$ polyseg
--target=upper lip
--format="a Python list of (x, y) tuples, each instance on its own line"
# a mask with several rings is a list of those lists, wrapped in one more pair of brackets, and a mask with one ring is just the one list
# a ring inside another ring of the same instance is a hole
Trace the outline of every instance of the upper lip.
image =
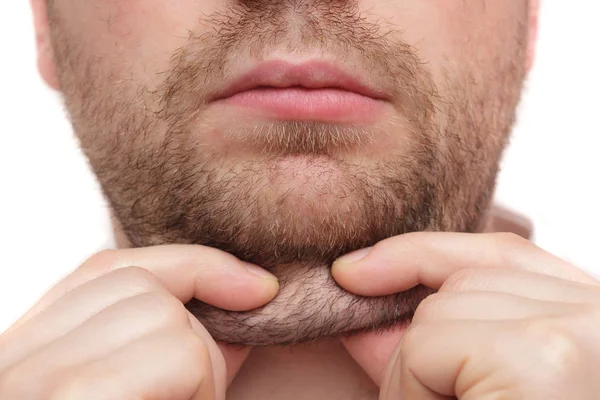
[(328, 62), (318, 61), (313, 61), (300, 64), (294, 64), (284, 61), (275, 60), (263, 63), (248, 71), (236, 76), (212, 97), (212, 101), (229, 97), (238, 93), (254, 89), (267, 87), (276, 88), (299, 87), (309, 89), (334, 88), (351, 92), (376, 99), (388, 100), (389, 96), (382, 90), (367, 84), (363, 80)]

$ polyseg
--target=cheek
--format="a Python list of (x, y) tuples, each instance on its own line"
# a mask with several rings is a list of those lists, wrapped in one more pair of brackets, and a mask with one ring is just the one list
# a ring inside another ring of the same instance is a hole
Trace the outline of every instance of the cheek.
[(459, 79), (467, 72), (476, 79), (483, 78), (488, 68), (493, 68), (499, 58), (515, 56), (515, 46), (522, 46), (527, 13), (528, 0), (462, 0), (458, 1), (438, 0), (387, 0), (375, 2), (371, 0), (360, 0), (362, 9), (382, 24), (383, 32), (390, 29), (401, 32), (402, 38), (416, 48), (421, 59), (425, 62), (439, 88), (443, 88), (448, 78)]
[(134, 74), (136, 80), (155, 80), (156, 73), (167, 69), (170, 57), (174, 51), (185, 44), (190, 31), (197, 33), (202, 29), (201, 18), (214, 12), (219, 6), (219, 0), (205, 0), (201, 1), (189, 0), (166, 1), (162, 0), (81, 0), (77, 1), (67, 0), (55, 0), (62, 24), (68, 35), (86, 54), (95, 56), (105, 69), (109, 69), (112, 76), (122, 77), (126, 74)]

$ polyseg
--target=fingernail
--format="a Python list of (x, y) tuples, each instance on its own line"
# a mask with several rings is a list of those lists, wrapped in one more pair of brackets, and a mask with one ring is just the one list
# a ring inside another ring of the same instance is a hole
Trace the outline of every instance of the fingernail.
[(343, 256), (339, 258), (334, 262), (337, 264), (345, 264), (354, 263), (359, 261), (366, 257), (371, 251), (373, 247), (367, 247), (369, 248), (365, 248), (358, 250), (354, 251)]
[(264, 278), (271, 280), (278, 281), (277, 277), (276, 277), (272, 274), (266, 270), (254, 264), (253, 264), (246, 262), (242, 262), (242, 264), (247, 270), (249, 272), (256, 276), (261, 277), (259, 278), (266, 279)]

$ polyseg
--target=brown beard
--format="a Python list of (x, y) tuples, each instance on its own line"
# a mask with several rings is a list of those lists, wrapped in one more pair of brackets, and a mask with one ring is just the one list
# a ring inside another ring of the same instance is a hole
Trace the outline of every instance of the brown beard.
[[(143, 86), (90, 54), (64, 29), (59, 10), (50, 9), (54, 45), (65, 101), (82, 147), (131, 246), (139, 247), (168, 243), (199, 244), (218, 248), (270, 270), (280, 278), (281, 290), (277, 298), (262, 309), (241, 313), (221, 310), (195, 300), (186, 305), (217, 340), (255, 346), (301, 342), (360, 331), (382, 329), (408, 320), (421, 300), (432, 291), (421, 286), (386, 298), (363, 298), (349, 294), (336, 285), (328, 270), (333, 260), (351, 250), (369, 246), (385, 238), (413, 231), (479, 231), (492, 196), (499, 160), (512, 124), (523, 78), (524, 45), (516, 39), (511, 53), (496, 61), (485, 82), (472, 78), (467, 68), (459, 79), (448, 79), (444, 88), (436, 87), (430, 71), (399, 32), (366, 21), (351, 2), (260, 0), (241, 3), (203, 21), (216, 29), (201, 35), (191, 34), (186, 45), (173, 54), (170, 65), (154, 87)], [(227, 130), (207, 121), (205, 111), (209, 94), (227, 77), (228, 66), (239, 53), (260, 60), (275, 46), (287, 46), (288, 50), (317, 49), (349, 62), (357, 61), (393, 94), (401, 125), (386, 126), (387, 135), (409, 135), (410, 145), (394, 154), (360, 163), (346, 156), (380, 135), (376, 128), (312, 122), (273, 121)], [(202, 145), (203, 138), (213, 132), (260, 151), (253, 159), (236, 159)], [(319, 176), (297, 172), (293, 187), (281, 181), (295, 175), (281, 166), (281, 159), (300, 156)], [(289, 13), (304, 21), (299, 32), (290, 33)], [(525, 37), (524, 28), (515, 34)]]

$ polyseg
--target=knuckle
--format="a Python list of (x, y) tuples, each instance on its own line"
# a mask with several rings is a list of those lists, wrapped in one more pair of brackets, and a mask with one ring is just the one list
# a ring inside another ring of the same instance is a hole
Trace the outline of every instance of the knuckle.
[(162, 324), (167, 326), (178, 325), (190, 326), (190, 323), (187, 311), (184, 306), (179, 300), (169, 293), (161, 290), (159, 291), (149, 292), (138, 296), (137, 300), (141, 303), (144, 310), (156, 320), (160, 320)]
[(415, 323), (421, 322), (427, 319), (433, 312), (439, 303), (439, 295), (436, 293), (425, 298), (419, 305), (415, 311), (412, 322)]
[(524, 332), (529, 342), (535, 350), (535, 355), (549, 376), (548, 378), (553, 379), (557, 376), (564, 376), (568, 371), (572, 371), (581, 361), (583, 357), (582, 350), (576, 337), (569, 330), (562, 328), (552, 321), (546, 320), (534, 320), (525, 322)]
[(127, 266), (111, 272), (111, 275), (115, 277), (116, 280), (123, 282), (127, 282), (127, 287), (133, 291), (133, 292), (140, 293), (155, 291), (164, 287), (157, 277), (155, 276), (149, 271), (141, 267), (135, 266)]
[(440, 292), (430, 295), (422, 301), (415, 311), (412, 322), (417, 323), (434, 320), (440, 315), (443, 315), (451, 302), (451, 300), (454, 296), (448, 293), (438, 293)]
[(531, 242), (528, 240), (514, 233), (510, 232), (500, 232), (491, 234), (495, 243), (498, 247), (502, 249), (527, 247), (531, 246)]
[(195, 359), (205, 361), (209, 359), (209, 352), (208, 347), (202, 339), (196, 332), (191, 329), (185, 329), (183, 335), (183, 339), (182, 344), (184, 345), (184, 349)]
[(174, 352), (179, 354), (185, 364), (191, 367), (190, 371), (193, 371), (197, 374), (195, 380), (200, 383), (204, 380), (207, 373), (212, 366), (209, 349), (207, 345), (203, 340), (192, 328), (187, 329), (179, 329), (171, 331), (168, 339), (174, 348)]
[(446, 280), (441, 287), (439, 291), (442, 292), (458, 292), (463, 291), (469, 287), (470, 283), (474, 280), (476, 275), (478, 275), (478, 270), (465, 268), (457, 271), (451, 274)]
[(119, 251), (114, 249), (106, 249), (98, 252), (94, 254), (87, 259), (83, 263), (80, 267), (81, 270), (91, 270), (108, 271), (112, 269), (114, 265), (118, 264), (119, 256)]
[(509, 265), (513, 262), (514, 257), (522, 253), (526, 253), (535, 247), (530, 241), (514, 233), (501, 232), (497, 233), (491, 234), (493, 239), (493, 247), (492, 248), (496, 255), (497, 260), (502, 263)]

